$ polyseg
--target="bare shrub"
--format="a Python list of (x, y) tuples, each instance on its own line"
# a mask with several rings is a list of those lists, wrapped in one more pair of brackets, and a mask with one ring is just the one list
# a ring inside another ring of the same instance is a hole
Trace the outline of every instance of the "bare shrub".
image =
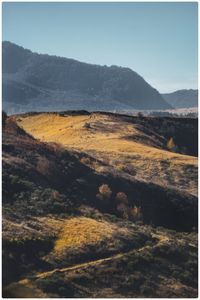
[(124, 203), (122, 202), (118, 204), (117, 207), (117, 211), (123, 218), (128, 219), (128, 210), (129, 212), (128, 206)]
[(128, 214), (129, 210), (128, 203), (129, 202), (128, 199), (127, 195), (123, 192), (118, 192), (115, 197), (115, 201), (117, 202), (117, 208), (116, 206), (117, 211), (123, 218), (128, 219)]
[(128, 199), (127, 195), (123, 192), (119, 192), (117, 193), (115, 198), (118, 203), (123, 203), (127, 205), (128, 205)]
[(99, 187), (99, 192), (104, 196), (107, 198), (111, 198), (110, 197), (112, 193), (112, 192), (108, 185), (106, 184), (104, 184)]
[(130, 212), (131, 216), (135, 219), (133, 220), (141, 220), (142, 218), (142, 216), (141, 207), (133, 206), (135, 207), (131, 208)]
[(112, 191), (111, 190), (107, 184), (102, 184), (99, 188), (99, 193), (95, 196), (98, 198), (102, 200), (105, 199), (110, 199), (111, 195), (112, 195)]
[(44, 175), (48, 175), (50, 172), (50, 162), (44, 157), (40, 156), (38, 159), (36, 168), (38, 172), (39, 172)]

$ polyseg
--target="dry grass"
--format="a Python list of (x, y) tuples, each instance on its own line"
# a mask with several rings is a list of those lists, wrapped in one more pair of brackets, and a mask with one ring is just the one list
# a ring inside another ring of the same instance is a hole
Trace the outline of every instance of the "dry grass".
[[(63, 266), (67, 265), (72, 260), (76, 257), (80, 257), (80, 252), (83, 256), (86, 255), (94, 255), (95, 249), (91, 250), (90, 246), (94, 246), (96, 250), (98, 247), (102, 247), (102, 242), (104, 245), (103, 247), (104, 251), (114, 244), (115, 239), (116, 235), (121, 236), (122, 235), (128, 239), (130, 238), (129, 232), (126, 227), (122, 228), (108, 222), (104, 220), (97, 220), (90, 218), (80, 216), (82, 217), (75, 217), (68, 219), (59, 219), (55, 220), (48, 218), (45, 219), (46, 225), (49, 229), (52, 226), (55, 236), (54, 241), (54, 245), (52, 249), (48, 254), (43, 257), (44, 260), (54, 265), (54, 264), (58, 265), (63, 264)], [(100, 254), (97, 254), (97, 257), (101, 257), (102, 252), (100, 250)]]
[[(19, 125), (23, 127), (27, 132), (33, 135), (37, 138), (47, 142), (58, 142), (66, 146), (75, 148), (81, 150), (94, 150), (109, 153), (130, 154), (135, 153), (144, 158), (163, 159), (170, 159), (177, 163), (188, 163), (193, 165), (195, 161), (194, 157), (179, 154), (163, 150), (136, 142), (122, 139), (127, 136), (136, 134), (141, 136), (144, 134), (136, 129), (134, 124), (129, 124), (124, 121), (119, 124), (108, 116), (104, 116), (96, 114), (89, 116), (73, 116), (63, 117), (53, 114), (38, 114), (40, 115), (25, 117), (21, 118)], [(89, 129), (84, 127), (85, 123), (91, 123), (91, 128)]]
[[(62, 117), (57, 114), (39, 114), (34, 116), (22, 117), (19, 126), (22, 126), (25, 130), (36, 138), (48, 142), (56, 142), (62, 144), (64, 147), (88, 153), (94, 156), (101, 161), (119, 170), (124, 171), (128, 165), (132, 165), (135, 169), (134, 176), (136, 179), (163, 185), (169, 185), (189, 191), (193, 194), (197, 194), (197, 158), (195, 157), (175, 153), (150, 146), (150, 145), (128, 139), (125, 137), (132, 136), (141, 136), (145, 141), (146, 135), (136, 127), (137, 125), (122, 121), (113, 117), (99, 114), (93, 114), (89, 116), (70, 116)], [(99, 165), (91, 164), (92, 168), (98, 169)], [(120, 166), (112, 163), (120, 160)], [(90, 124), (89, 128), (84, 124)]]
[(58, 237), (55, 243), (54, 251), (58, 252), (68, 248), (74, 248), (81, 247), (86, 245), (97, 244), (98, 242), (112, 237), (113, 232), (115, 231), (116, 227), (104, 221), (105, 222), (96, 221), (96, 220), (84, 217), (80, 217), (78, 218), (73, 218), (64, 222), (62, 230)]

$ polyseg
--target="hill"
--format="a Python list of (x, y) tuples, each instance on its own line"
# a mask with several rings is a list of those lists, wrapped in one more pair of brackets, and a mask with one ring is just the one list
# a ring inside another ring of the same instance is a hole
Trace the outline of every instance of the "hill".
[[(3, 295), (10, 298), (41, 297), (138, 297), (197, 297), (197, 244), (197, 199), (196, 195), (197, 177), (195, 171), (197, 163), (195, 143), (191, 145), (187, 139), (181, 139), (180, 132), (187, 129), (194, 141), (196, 134), (196, 120), (189, 119), (184, 122), (180, 119), (138, 118), (106, 113), (64, 112), (43, 114), (33, 113), (3, 118), (2, 152), (3, 168), (3, 230), (2, 234), (3, 252)], [(167, 173), (165, 185), (157, 179), (157, 183), (153, 182), (153, 165), (144, 177), (139, 172), (143, 158), (155, 163), (155, 169), (160, 162), (160, 177)], [(174, 129), (174, 140), (177, 144), (176, 148), (167, 149), (169, 123)], [(136, 166), (136, 174), (129, 166)], [(168, 184), (172, 176), (173, 185)], [(172, 164), (168, 170), (167, 162)]]
[[(94, 113), (82, 114), (81, 112), (74, 115), (69, 113), (47, 113), (22, 115), (17, 118), (18, 124), (31, 134), (36, 138), (46, 142), (56, 142), (61, 144), (67, 149), (72, 149), (80, 152), (83, 157), (81, 161), (84, 161), (84, 152), (86, 155), (85, 161), (97, 171), (101, 172), (112, 169), (128, 174), (132, 178), (147, 182), (151, 182), (163, 186), (173, 187), (195, 194), (197, 190), (197, 152), (197, 120), (195, 119), (132, 117), (114, 114), (102, 113)], [(168, 143), (172, 138), (174, 144), (169, 150)], [(88, 154), (92, 159), (87, 158)]]
[(84, 63), (71, 59), (34, 53), (28, 50), (9, 42), (3, 42), (2, 52), (3, 86), (3, 109), (10, 113), (30, 111), (41, 111), (46, 110), (50, 111), (72, 109), (102, 110), (131, 109), (163, 109), (171, 107), (154, 88), (153, 88), (140, 76), (135, 72), (128, 68), (113, 66), (108, 67)]
[(198, 107), (198, 90), (188, 89), (190, 90), (183, 89), (185, 90), (179, 90), (172, 93), (170, 93), (162, 94), (162, 95), (166, 102), (174, 108), (187, 108)]

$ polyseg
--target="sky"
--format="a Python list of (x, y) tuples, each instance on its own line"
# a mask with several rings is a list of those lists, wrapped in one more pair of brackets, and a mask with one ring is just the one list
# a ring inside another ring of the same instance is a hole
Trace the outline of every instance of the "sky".
[(3, 40), (10, 41), (38, 53), (44, 53), (76, 59), (85, 62), (103, 65), (117, 65), (131, 68), (142, 76), (145, 80), (162, 93), (182, 89), (197, 88), (198, 54), (198, 2), (114, 2), (87, 2), (83, 3), (79, 2), (3, 2), (2, 14), (3, 18)]

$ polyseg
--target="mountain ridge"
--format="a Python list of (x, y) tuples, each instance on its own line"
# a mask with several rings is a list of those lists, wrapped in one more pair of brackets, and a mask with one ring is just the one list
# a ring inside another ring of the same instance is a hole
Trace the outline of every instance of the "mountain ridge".
[(100, 109), (104, 110), (125, 109), (160, 109), (171, 108), (156, 89), (152, 87), (138, 74), (129, 68), (114, 66), (102, 66), (77, 61), (77, 60), (44, 54), (33, 53), (29, 50), (7, 41), (3, 43), (3, 58), (2, 62), (3, 72), (3, 108), (8, 111), (9, 107), (13, 107), (14, 112), (18, 112), (35, 110), (40, 111), (45, 108), (51, 111), (57, 109), (61, 110), (66, 109), (80, 109), (95, 110)]
[(167, 102), (174, 108), (185, 108), (198, 107), (198, 89), (180, 89), (182, 90), (177, 90), (173, 92), (169, 93), (163, 93), (162, 95), (166, 102)]

